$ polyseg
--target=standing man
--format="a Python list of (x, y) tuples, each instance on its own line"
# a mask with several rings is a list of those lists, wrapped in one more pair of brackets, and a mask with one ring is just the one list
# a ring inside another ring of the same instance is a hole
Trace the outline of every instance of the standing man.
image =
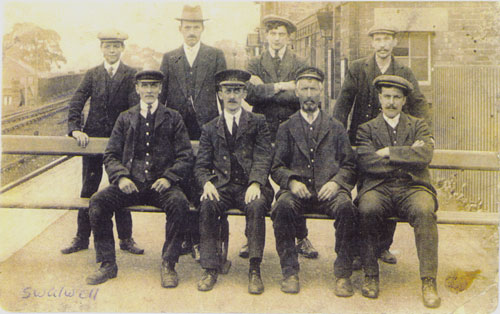
[(249, 277), (248, 292), (252, 294), (261, 294), (264, 290), (260, 269), (265, 242), (265, 215), (272, 203), (274, 192), (268, 180), (272, 157), (272, 147), (268, 129), (264, 116), (246, 111), (242, 108), (242, 102), (246, 95), (246, 83), (250, 78), (250, 73), (239, 70), (226, 70), (217, 73), (215, 78), (219, 87), (218, 95), (222, 101), (224, 110), (222, 115), (216, 118), (204, 126), (194, 172), (199, 185), (203, 187), (200, 210), (201, 256), (201, 266), (206, 270), (198, 284), (198, 290), (203, 291), (211, 290), (216, 282), (220, 259), (217, 255), (217, 245), (221, 215), (230, 208), (240, 208), (246, 213), (246, 233), (248, 237), (249, 255)]
[[(216, 97), (216, 85), (214, 78), (217, 72), (226, 69), (226, 62), (222, 50), (200, 43), (201, 35), (204, 29), (204, 20), (200, 6), (184, 5), (181, 18), (177, 18), (180, 22), (179, 30), (184, 37), (184, 44), (179, 48), (164, 54), (160, 69), (165, 76), (160, 101), (170, 108), (177, 110), (181, 115), (187, 128), (190, 140), (199, 140), (202, 126), (219, 115)], [(193, 254), (196, 260), (199, 260), (199, 227), (197, 214), (190, 214), (189, 232), (185, 235), (187, 240), (183, 245), (185, 252), (191, 251), (191, 241), (193, 245)], [(188, 192), (188, 198), (196, 205), (198, 204), (200, 191), (194, 189)], [(193, 179), (190, 186), (196, 186)]]
[[(134, 88), (134, 77), (136, 70), (126, 65), (119, 60), (124, 48), (124, 41), (129, 37), (124, 33), (114, 30), (107, 30), (97, 34), (101, 42), (100, 47), (104, 57), (104, 63), (89, 70), (85, 75), (83, 80), (70, 101), (70, 106), (68, 116), (68, 135), (74, 138), (79, 146), (86, 147), (89, 141), (89, 137), (110, 137), (114, 124), (120, 113), (135, 105), (139, 99)], [(101, 181), (103, 170), (103, 156), (83, 156), (82, 161), (82, 188), (80, 198), (90, 198), (98, 189)], [(130, 212), (122, 211), (116, 215), (117, 234), (120, 240), (120, 248), (134, 254), (143, 254), (144, 250), (137, 247), (132, 237), (132, 220)], [(88, 248), (91, 231), (88, 209), (80, 209), (78, 213), (77, 228), (77, 234), (68, 248), (61, 250), (62, 254), (69, 254)], [(90, 105), (86, 122), (82, 128), (82, 112), (86, 102), (90, 97)]]
[[(344, 124), (347, 129), (348, 123), (348, 117), (352, 108), (352, 116), (348, 132), (351, 144), (356, 146), (356, 135), (358, 126), (376, 117), (382, 110), (377, 91), (371, 82), (379, 75), (398, 75), (411, 82), (414, 88), (408, 96), (405, 108), (403, 110), (407, 113), (416, 117), (424, 118), (432, 130), (431, 117), (427, 101), (419, 89), (417, 81), (411, 69), (398, 63), (392, 55), (393, 48), (397, 45), (397, 30), (393, 27), (382, 25), (375, 25), (370, 29), (368, 34), (371, 38), (371, 43), (374, 53), (368, 57), (354, 61), (347, 71), (342, 89), (334, 107), (333, 116)], [(382, 261), (391, 264), (397, 263), (397, 258), (389, 250), (393, 241), (393, 237), (396, 227), (396, 222), (388, 221), (381, 228), (382, 233), (378, 255)]]
[(141, 99), (138, 105), (120, 114), (114, 127), (104, 155), (104, 161), (111, 185), (94, 195), (90, 201), (90, 215), (96, 251), (96, 261), (102, 265), (95, 273), (87, 277), (87, 283), (91, 285), (99, 284), (117, 276), (117, 268), (114, 244), (112, 218), (113, 214), (122, 211), (124, 207), (139, 204), (150, 204), (163, 209), (166, 213), (165, 238), (162, 254), (161, 285), (166, 288), (177, 287), (178, 279), (175, 267), (179, 257), (182, 238), (182, 231), (185, 227), (190, 204), (179, 186), (180, 181), (191, 173), (193, 162), (193, 153), (185, 125), (179, 113), (160, 105), (158, 101), (163, 75), (160, 71), (142, 71), (136, 74), (136, 89)]
[(380, 233), (379, 225), (389, 217), (396, 216), (407, 220), (414, 229), (417, 252), (420, 264), (420, 276), (422, 280), (422, 293), (424, 305), (431, 308), (439, 307), (441, 301), (437, 293), (436, 281), (438, 262), (438, 234), (435, 211), (438, 207), (435, 188), (431, 185), (428, 167), (432, 159), (434, 146), (428, 126), (422, 119), (415, 118), (401, 111), (413, 87), (411, 83), (400, 76), (383, 75), (376, 78), (373, 84), (378, 89), (382, 112), (376, 118), (360, 126), (357, 135), (357, 155), (361, 174), (360, 189), (357, 199), (358, 204), (362, 237), (362, 255), (365, 278), (362, 290), (363, 297), (377, 298), (379, 291), (379, 270), (377, 258), (378, 240)]
[[(271, 138), (274, 143), (279, 125), (300, 109), (300, 103), (295, 93), (295, 80), (297, 73), (307, 67), (306, 63), (294, 54), (287, 46), (290, 39), (290, 35), (296, 31), (296, 27), (293, 22), (286, 18), (274, 15), (268, 15), (262, 19), (266, 29), (268, 48), (258, 57), (251, 59), (248, 66), (248, 70), (252, 75), (246, 101), (253, 106), (253, 112), (263, 114), (266, 118), (271, 134)], [(318, 252), (307, 238), (308, 231), (305, 218), (297, 235), (297, 250), (306, 257), (313, 258), (318, 257)], [(240, 256), (248, 257), (248, 246), (246, 245), (240, 250)]]
[(281, 290), (286, 293), (298, 293), (300, 289), (298, 273), (300, 268), (294, 241), (297, 231), (297, 220), (304, 213), (310, 212), (326, 214), (335, 219), (335, 250), (337, 258), (334, 264), (334, 273), (336, 277), (335, 294), (340, 297), (348, 297), (354, 294), (350, 277), (352, 273), (352, 262), (351, 249), (355, 232), (355, 221), (356, 209), (352, 203), (350, 192), (356, 182), (354, 155), (344, 127), (337, 121), (320, 110), (324, 76), (320, 69), (308, 68), (297, 75), (296, 93), (300, 101), (301, 110), (290, 117), (288, 121), (281, 124), (276, 139), (276, 149), (271, 172), (272, 178), (280, 187), (271, 215), (283, 277)]

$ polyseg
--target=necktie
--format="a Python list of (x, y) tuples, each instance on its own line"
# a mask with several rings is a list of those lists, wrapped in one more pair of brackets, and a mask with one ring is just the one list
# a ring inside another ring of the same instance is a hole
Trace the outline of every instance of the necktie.
[(279, 49), (276, 49), (275, 52), (275, 56), (273, 58), (274, 63), (276, 71), (277, 73), (279, 70), (279, 68), (281, 60), (279, 56)]
[(147, 110), (148, 108), (146, 119), (147, 121), (151, 121), (152, 119), (152, 112), (151, 114), (152, 105), (148, 105)]
[(109, 67), (108, 72), (109, 75), (112, 79), (113, 75), (113, 67)]
[(238, 130), (238, 126), (236, 121), (236, 117), (235, 116), (233, 117), (232, 132), (231, 131), (233, 138), (235, 138)]

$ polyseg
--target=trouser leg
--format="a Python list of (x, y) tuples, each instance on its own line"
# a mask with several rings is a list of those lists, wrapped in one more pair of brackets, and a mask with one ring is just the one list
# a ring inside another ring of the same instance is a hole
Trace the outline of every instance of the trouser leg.
[(302, 239), (307, 238), (308, 234), (308, 230), (305, 217), (302, 217), (302, 219), (299, 219), (296, 232), (297, 232), (296, 237), (298, 239)]
[(334, 266), (334, 273), (337, 278), (349, 278), (352, 274), (353, 244), (355, 243), (356, 227), (356, 209), (352, 202), (352, 200), (349, 192), (341, 190), (332, 201), (320, 202), (321, 206), (325, 207), (322, 211), (326, 212), (330, 217), (335, 218), (334, 224), (335, 232), (335, 250), (337, 257)]
[(379, 248), (378, 253), (378, 257), (384, 250), (389, 250), (393, 242), (393, 239), (397, 224), (397, 222), (390, 220), (386, 219), (382, 224), (382, 227), (380, 231)]
[(406, 218), (411, 226), (414, 228), (415, 239), (420, 268), (420, 276), (436, 278), (438, 265), (438, 233), (436, 221), (437, 218), (435, 213), (436, 205), (433, 195), (426, 191), (418, 191), (405, 198), (400, 206), (401, 216)]
[(88, 241), (89, 238), (91, 234), (91, 227), (89, 215), (89, 208), (82, 208), (78, 210), (77, 223), (77, 237), (84, 241)]
[(359, 221), (361, 233), (361, 258), (362, 258), (365, 275), (370, 276), (378, 276), (379, 272), (378, 258), (377, 254), (380, 234), (380, 227), (383, 223), (385, 219), (385, 213), (391, 206), (390, 198), (380, 192), (375, 190), (371, 190), (363, 194), (359, 201), (358, 207), (359, 215)]
[(177, 262), (180, 254), (182, 238), (183, 233), (186, 229), (187, 221), (187, 217), (189, 209), (189, 203), (186, 196), (178, 186), (173, 186), (161, 193), (153, 192), (153, 204), (163, 209), (166, 214), (165, 235), (165, 239), (162, 251), (162, 257), (164, 261), (175, 263)]
[(96, 194), (90, 199), (89, 210), (91, 227), (94, 235), (94, 244), (96, 251), (96, 262), (115, 262), (115, 245), (114, 241), (112, 217), (115, 212), (120, 210), (124, 207), (137, 203), (137, 193), (129, 194), (124, 193), (115, 185), (111, 185)]
[[(265, 243), (266, 228), (265, 227), (265, 215), (272, 201), (272, 191), (267, 191), (265, 186), (261, 190), (261, 197), (243, 206), (246, 216), (246, 235), (248, 239), (249, 255), (250, 260), (255, 258), (262, 260)], [(244, 193), (240, 193), (243, 197)]]
[(200, 263), (203, 269), (215, 269), (219, 267), (218, 246), (217, 247), (220, 227), (220, 217), (222, 210), (218, 201), (206, 199), (201, 201), (199, 209), (200, 223), (199, 222), (200, 230)]
[(103, 157), (100, 155), (96, 156), (82, 156), (82, 188), (81, 192), (80, 197), (86, 198), (90, 198), (98, 189), (102, 178), (103, 170)]
[(125, 210), (120, 210), (116, 212), (115, 213), (115, 218), (118, 237), (119, 239), (123, 240), (128, 239), (132, 237), (132, 221), (131, 212), (128, 210), (123, 209)]
[(295, 241), (297, 225), (300, 223), (301, 215), (301, 201), (289, 191), (284, 191), (279, 197), (274, 205), (271, 214), (271, 219), (272, 217), (276, 244), (276, 248), (279, 256), (283, 275), (287, 277), (298, 273), (300, 269), (297, 252), (295, 246)]

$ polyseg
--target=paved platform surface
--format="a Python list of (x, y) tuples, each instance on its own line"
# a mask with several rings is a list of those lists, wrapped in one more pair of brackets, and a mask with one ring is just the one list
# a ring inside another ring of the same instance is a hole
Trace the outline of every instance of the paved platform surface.
[[(321, 254), (317, 260), (301, 259), (301, 292), (296, 295), (286, 295), (280, 291), (281, 273), (270, 219), (266, 219), (266, 245), (262, 269), (265, 291), (260, 297), (247, 294), (247, 281), (248, 261), (238, 257), (238, 250), (244, 242), (244, 218), (230, 217), (230, 237), (229, 258), (233, 264), (229, 274), (220, 276), (214, 290), (207, 292), (197, 292), (196, 284), (202, 273), (200, 266), (189, 256), (182, 256), (177, 267), (180, 279), (179, 288), (165, 289), (160, 286), (161, 249), (164, 235), (164, 215), (159, 213), (133, 213), (135, 241), (147, 251), (142, 257), (117, 250), (118, 277), (98, 286), (85, 285), (85, 277), (97, 268), (93, 245), (87, 250), (64, 256), (58, 251), (68, 244), (76, 231), (76, 211), (1, 210), (2, 242), (12, 243), (11, 253), (6, 252), (6, 245), (0, 246), (0, 255), (5, 258), (0, 264), (0, 305), (3, 310), (26, 312), (135, 312), (236, 313), (487, 313), (495, 312), (498, 299), (498, 234), (497, 227), (439, 225), (439, 262), (438, 289), (442, 298), (442, 306), (437, 309), (427, 309), (422, 305), (417, 260), (412, 227), (404, 223), (398, 225), (392, 250), (398, 258), (398, 265), (381, 264), (381, 290), (379, 298), (374, 300), (364, 298), (360, 292), (363, 276), (361, 271), (355, 272), (352, 278), (355, 286), (355, 295), (350, 298), (339, 298), (334, 295), (333, 282), (334, 241), (332, 222), (325, 220), (309, 220), (310, 239)], [(72, 193), (78, 193), (80, 176), (78, 157), (68, 162), (2, 196), (7, 197), (66, 197)], [(458, 271), (470, 271), (481, 270), (479, 274), (463, 292), (456, 293), (446, 287), (447, 277)]]

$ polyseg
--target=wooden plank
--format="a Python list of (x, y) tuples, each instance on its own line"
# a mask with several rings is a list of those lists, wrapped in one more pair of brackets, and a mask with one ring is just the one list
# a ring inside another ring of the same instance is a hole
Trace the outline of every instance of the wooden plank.
[[(90, 138), (89, 144), (85, 149), (78, 146), (73, 138), (67, 137), (37, 136), (14, 136), (4, 135), (2, 138), (2, 153), (7, 154), (23, 154), (46, 155), (61, 155), (78, 156), (102, 154), (106, 147), (108, 138)], [(435, 150), (433, 159), (429, 168), (440, 169), (455, 169), (470, 170), (493, 171), (500, 171), (500, 153), (496, 152), (453, 150)], [(191, 141), (193, 148), (196, 152), (198, 148), (198, 141)]]
[[(499, 213), (479, 212), (445, 211), (437, 211), (437, 224), (444, 224), (477, 225), (499, 225)], [(51, 200), (41, 201), (20, 200), (16, 201), (10, 200), (0, 200), (0, 208), (19, 208), (42, 209), (65, 210), (76, 210), (88, 208), (88, 199), (83, 199), (80, 198), (69, 201), (63, 201)], [(130, 210), (136, 212), (163, 213), (162, 209), (152, 206), (142, 206), (134, 206), (126, 207)], [(321, 214), (307, 214), (303, 216), (309, 219), (320, 219), (333, 220), (329, 216)], [(237, 209), (231, 209), (226, 212), (228, 215), (241, 216), (245, 216), (244, 212)], [(399, 222), (407, 222), (396, 217), (389, 218)], [(191, 207), (191, 211), (195, 211), (195, 207)]]

